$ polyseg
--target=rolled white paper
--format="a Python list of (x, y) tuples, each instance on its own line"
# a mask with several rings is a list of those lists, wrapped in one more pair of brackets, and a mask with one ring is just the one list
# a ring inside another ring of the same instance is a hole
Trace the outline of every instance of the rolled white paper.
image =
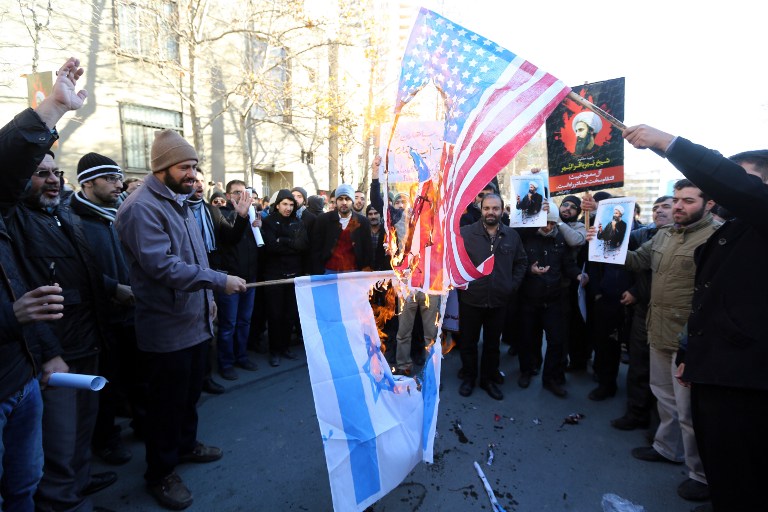
[(256, 215), (260, 215), (260, 213), (256, 211), (253, 205), (250, 205), (248, 212), (249, 220), (254, 237), (258, 247), (264, 246), (264, 241), (259, 227), (254, 227), (253, 223), (256, 219)]
[(259, 227), (255, 227), (257, 228), (254, 228), (254, 234), (257, 245), (257, 247), (261, 247), (265, 244)]
[(99, 391), (108, 383), (107, 379), (101, 376), (66, 373), (52, 373), (48, 383), (49, 386), (74, 388), (79, 389), (85, 389), (95, 391)]

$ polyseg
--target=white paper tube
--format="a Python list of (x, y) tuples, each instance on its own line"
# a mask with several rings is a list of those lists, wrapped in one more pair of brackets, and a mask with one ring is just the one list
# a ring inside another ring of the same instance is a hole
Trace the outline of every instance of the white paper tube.
[(48, 384), (49, 386), (74, 388), (79, 389), (85, 389), (95, 391), (99, 391), (108, 383), (107, 379), (101, 376), (66, 373), (53, 373), (50, 377)]

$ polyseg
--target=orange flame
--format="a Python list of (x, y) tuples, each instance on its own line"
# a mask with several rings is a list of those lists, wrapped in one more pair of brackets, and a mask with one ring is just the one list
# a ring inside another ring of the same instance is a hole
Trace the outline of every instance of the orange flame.
[(381, 352), (386, 353), (386, 346), (384, 342), (388, 337), (383, 330), (385, 325), (395, 314), (396, 292), (394, 287), (388, 285), (384, 283), (379, 286), (379, 284), (372, 288), (369, 294), (371, 301), (371, 307), (373, 311), (378, 332), (381, 342)]

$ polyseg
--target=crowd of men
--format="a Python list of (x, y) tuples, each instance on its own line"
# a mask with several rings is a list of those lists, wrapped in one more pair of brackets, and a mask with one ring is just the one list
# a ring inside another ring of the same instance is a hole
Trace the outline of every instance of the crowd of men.
[[(196, 149), (174, 130), (158, 131), (151, 147), (151, 172), (142, 179), (127, 179), (114, 158), (93, 152), (80, 157), (77, 172), (78, 190), (65, 194), (64, 177), (50, 148), (58, 136), (55, 125), (68, 112), (80, 108), (88, 94), (75, 86), (83, 71), (73, 57), (58, 70), (52, 94), (35, 109), (24, 110), (0, 131), (0, 151), (7, 163), (0, 195), (1, 330), (0, 425), (2, 429), (0, 495), (3, 511), (107, 510), (93, 505), (90, 496), (117, 481), (116, 472), (90, 473), (92, 452), (109, 464), (125, 464), (134, 455), (123, 445), (115, 417), (128, 411), (134, 433), (145, 440), (147, 490), (161, 506), (178, 511), (191, 505), (194, 497), (175, 470), (179, 464), (212, 462), (222, 458), (222, 450), (198, 440), (197, 404), (202, 392), (225, 392), (212, 375), (236, 381), (239, 371), (258, 370), (249, 354), (266, 331), (270, 366), (298, 357), (292, 347), (302, 340), (292, 279), (300, 275), (391, 269), (392, 251), (402, 251), (412, 214), (408, 194), (389, 195), (386, 206), (375, 160), (368, 206), (365, 193), (345, 183), (337, 187), (325, 212), (324, 199), (296, 186), (259, 202), (245, 182), (216, 183), (209, 196)], [(768, 451), (762, 428), (768, 418), (768, 351), (760, 324), (768, 273), (752, 264), (768, 243), (761, 207), (768, 194), (768, 151), (750, 151), (730, 158), (642, 124), (623, 133), (630, 144), (662, 153), (687, 176), (653, 204), (653, 224), (626, 226), (619, 208), (609, 225), (594, 224), (594, 213), (608, 192), (564, 197), (558, 206), (543, 199), (534, 182), (516, 209), (542, 208), (548, 216), (544, 227), (510, 228), (508, 211), (494, 182), (482, 191), (461, 218), (461, 233), (468, 256), (476, 266), (494, 256), (493, 272), (458, 291), (459, 331), (454, 333), (461, 359), (459, 394), (467, 398), (478, 384), (491, 398), (502, 401), (504, 378), (499, 369), (501, 340), (519, 360), (518, 386), (526, 389), (540, 372), (543, 388), (565, 399), (567, 372), (586, 372), (590, 359), (597, 385), (588, 398), (597, 402), (615, 397), (623, 344), (629, 353), (626, 413), (611, 424), (621, 430), (654, 427), (653, 444), (635, 449), (631, 455), (644, 461), (687, 465), (688, 476), (677, 488), (683, 499), (709, 502), (699, 510), (735, 511), (764, 509), (758, 487), (762, 458)], [(417, 292), (398, 306), (380, 289), (372, 294), (372, 306), (396, 308), (398, 315), (385, 315), (393, 373), (411, 376), (423, 363), (424, 347), (436, 339), (441, 296)], [(594, 238), (619, 246), (627, 233), (631, 242), (625, 265), (587, 261), (587, 244)], [(56, 371), (107, 376), (112, 384), (99, 393), (47, 384)], [(384, 247), (388, 231), (397, 234), (401, 245)], [(577, 292), (586, 294), (586, 320), (579, 308)]]

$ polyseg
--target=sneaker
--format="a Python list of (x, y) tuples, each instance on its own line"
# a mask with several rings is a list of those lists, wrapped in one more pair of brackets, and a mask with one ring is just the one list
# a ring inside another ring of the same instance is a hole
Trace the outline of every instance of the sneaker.
[(222, 458), (223, 454), (220, 448), (211, 446), (207, 446), (197, 441), (196, 447), (191, 452), (179, 456), (179, 463), (206, 463), (216, 461)]
[(678, 486), (677, 491), (679, 496), (686, 500), (698, 502), (710, 500), (710, 492), (707, 484), (688, 478)]
[(229, 367), (225, 368), (220, 368), (219, 373), (221, 377), (227, 380), (233, 381), (238, 379), (238, 376), (236, 372), (233, 367)]
[(237, 366), (242, 369), (248, 371), (255, 371), (257, 370), (257, 366), (254, 362), (247, 358), (236, 362), (236, 366)]
[(185, 509), (191, 505), (193, 501), (192, 493), (189, 490), (183, 483), (180, 477), (174, 472), (162, 479), (160, 483), (155, 485), (148, 485), (148, 492), (155, 498), (160, 505), (168, 509), (175, 510), (181, 510)]

